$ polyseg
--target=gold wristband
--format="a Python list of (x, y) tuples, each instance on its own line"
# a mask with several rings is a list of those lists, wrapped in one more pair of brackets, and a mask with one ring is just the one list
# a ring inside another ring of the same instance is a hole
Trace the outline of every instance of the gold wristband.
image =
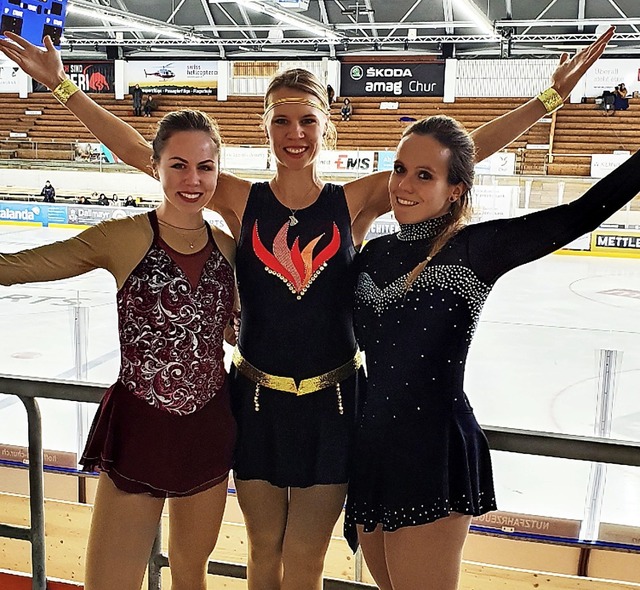
[(65, 106), (69, 98), (79, 90), (77, 86), (73, 81), (67, 78), (61, 82), (52, 92), (55, 97), (58, 101)]
[(541, 101), (545, 108), (547, 113), (551, 113), (562, 107), (564, 103), (564, 101), (560, 95), (553, 87), (549, 87), (538, 95), (536, 98)]

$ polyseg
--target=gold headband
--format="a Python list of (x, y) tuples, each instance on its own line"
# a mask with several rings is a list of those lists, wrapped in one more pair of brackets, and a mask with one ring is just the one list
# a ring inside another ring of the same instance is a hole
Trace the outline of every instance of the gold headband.
[(274, 108), (282, 104), (301, 104), (309, 106), (317, 109), (327, 115), (329, 114), (329, 111), (319, 102), (307, 99), (292, 97), (288, 98), (283, 98), (272, 102), (265, 108), (264, 115), (265, 116)]

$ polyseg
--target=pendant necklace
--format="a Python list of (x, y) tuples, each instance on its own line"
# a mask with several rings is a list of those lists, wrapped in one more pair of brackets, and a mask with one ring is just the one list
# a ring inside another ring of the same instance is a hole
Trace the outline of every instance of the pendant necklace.
[[(294, 209), (287, 205), (285, 205), (280, 201), (284, 206), (288, 208), (290, 212), (289, 219), (289, 226), (291, 227), (296, 225), (300, 222), (295, 216), (301, 207)], [(306, 200), (312, 192), (314, 188), (318, 188), (316, 182), (314, 179), (312, 186), (302, 198), (301, 201), (305, 202)], [(274, 177), (273, 182), (274, 186), (277, 190), (280, 195), (283, 196), (283, 194), (277, 181)]]
[[(173, 229), (175, 233), (181, 237), (188, 245), (191, 250), (195, 249), (195, 244), (197, 240), (201, 237), (202, 233), (206, 228), (206, 223), (201, 226), (197, 228), (184, 228), (177, 226), (171, 224), (165, 221), (158, 219), (159, 224)], [(184, 232), (190, 232), (188, 233), (182, 233)]]

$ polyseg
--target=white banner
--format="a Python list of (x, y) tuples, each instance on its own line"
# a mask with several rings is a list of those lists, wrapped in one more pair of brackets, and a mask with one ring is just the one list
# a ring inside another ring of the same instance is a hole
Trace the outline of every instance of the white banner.
[(350, 172), (369, 173), (373, 171), (375, 151), (343, 150), (326, 150), (321, 153), (318, 162), (318, 170), (322, 172)]
[(229, 146), (223, 146), (221, 156), (221, 168), (223, 169), (267, 170), (269, 148), (253, 148)]
[(144, 93), (179, 94), (199, 94), (208, 95), (216, 93), (218, 76), (218, 62), (206, 60), (188, 60), (184, 61), (165, 62), (157, 61), (127, 61), (127, 79), (130, 93), (133, 86), (137, 83)]
[(476, 174), (497, 175), (515, 175), (515, 170), (516, 154), (513, 152), (497, 152), (477, 163), (474, 168)]
[(487, 221), (493, 219), (508, 218), (514, 215), (515, 208), (518, 191), (518, 187), (512, 186), (499, 186), (475, 185), (472, 190), (471, 195), (471, 200), (473, 211), (472, 222)]
[(584, 88), (583, 95), (587, 97), (597, 97), (602, 95), (603, 91), (607, 90), (612, 92), (620, 83), (624, 83), (630, 96), (633, 91), (640, 90), (640, 59), (600, 59), (590, 68), (584, 76)]
[(625, 153), (601, 154), (593, 154), (591, 157), (591, 169), (590, 176), (596, 178), (602, 178), (615, 169), (630, 157), (630, 152)]
[(6, 59), (0, 59), (0, 93), (19, 93), (19, 88), (18, 84), (19, 76), (19, 68), (13, 61)]

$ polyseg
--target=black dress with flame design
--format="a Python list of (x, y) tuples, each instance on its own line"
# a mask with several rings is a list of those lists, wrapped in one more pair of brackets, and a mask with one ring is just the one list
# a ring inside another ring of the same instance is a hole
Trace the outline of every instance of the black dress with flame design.
[[(290, 224), (291, 210), (279, 202), (266, 182), (253, 184), (244, 214), (236, 259), (238, 286), (241, 302), (241, 326), (238, 349), (250, 364), (271, 375), (293, 377), (296, 381), (317, 376), (337, 368), (353, 358), (356, 348), (352, 324), (353, 280), (352, 265), (355, 253), (351, 232), (351, 222), (342, 186), (326, 184), (315, 203), (294, 213), (298, 223)], [(307, 487), (313, 484), (346, 483), (348, 457), (355, 407), (355, 394), (360, 376), (356, 374), (340, 385), (345, 411), (340, 415), (335, 386), (302, 396), (264, 388), (260, 389), (260, 408), (257, 412), (254, 405), (255, 383), (233, 371), (232, 396), (239, 427), (239, 440), (235, 468), (237, 478), (266, 480), (277, 486)]]

